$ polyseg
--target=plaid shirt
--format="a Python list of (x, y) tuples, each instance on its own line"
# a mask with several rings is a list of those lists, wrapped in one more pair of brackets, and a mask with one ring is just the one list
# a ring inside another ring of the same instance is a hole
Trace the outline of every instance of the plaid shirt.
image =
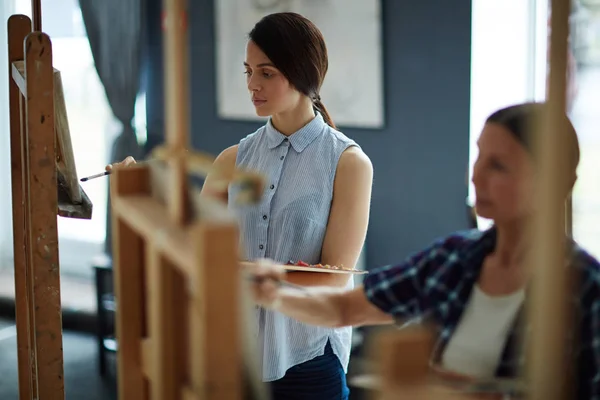
[[(439, 328), (439, 339), (433, 357), (434, 361), (438, 361), (466, 307), (472, 290), (478, 279), (485, 257), (494, 250), (496, 239), (496, 229), (492, 228), (484, 232), (475, 230), (456, 233), (437, 241), (425, 250), (413, 255), (400, 265), (382, 267), (371, 272), (364, 281), (365, 294), (372, 303), (385, 312), (390, 314), (400, 321), (415, 319), (427, 319)], [(577, 389), (577, 400), (600, 400), (600, 266), (599, 262), (573, 243), (573, 264), (580, 268), (580, 283), (573, 297), (578, 325), (576, 330), (579, 340), (573, 342), (577, 347), (576, 352), (570, 352), (576, 360), (574, 364)], [(524, 364), (523, 352), (518, 350), (521, 337), (528, 337), (522, 333), (529, 331), (522, 309), (510, 331), (495, 376), (515, 376)]]

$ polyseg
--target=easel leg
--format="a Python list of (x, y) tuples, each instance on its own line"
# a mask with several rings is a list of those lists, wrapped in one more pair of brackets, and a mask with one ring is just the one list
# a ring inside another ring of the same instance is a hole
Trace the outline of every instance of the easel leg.
[(25, 169), (22, 156), (21, 135), (21, 127), (24, 117), (21, 107), (22, 94), (11, 76), (11, 62), (24, 59), (23, 48), (24, 39), (31, 30), (31, 22), (28, 17), (20, 15), (10, 16), (8, 21), (9, 75), (10, 132), (11, 138), (11, 165), (14, 253), (15, 299), (17, 334), (17, 347), (20, 397), (24, 399), (32, 398), (37, 395), (33, 391), (32, 359), (29, 328), (29, 316), (27, 283), (25, 245), (25, 218), (23, 174)]
[(186, 337), (187, 329), (186, 325), (188, 296), (185, 277), (178, 271), (176, 266), (166, 260), (151, 243), (147, 243), (146, 251), (147, 285), (149, 294), (147, 303), (150, 307), (148, 313), (150, 333), (150, 345), (151, 357), (150, 370), (152, 399), (179, 398), (182, 386), (186, 383), (186, 365), (185, 358), (187, 341)]
[(199, 353), (192, 354), (192, 358), (200, 358), (202, 362), (197, 361), (192, 372), (192, 382), (208, 400), (229, 399), (241, 399), (243, 395), (242, 373), (244, 365), (242, 343), (239, 333), (241, 328), (239, 293), (239, 276), (240, 272), (237, 249), (238, 238), (236, 225), (205, 223), (200, 224), (195, 233), (195, 243), (197, 247), (197, 274), (194, 291), (195, 301), (195, 310), (199, 315), (200, 324), (196, 321), (193, 327), (201, 331), (191, 332), (192, 340), (200, 341), (191, 347)]
[[(113, 212), (112, 217), (114, 264), (114, 284), (117, 310), (116, 330), (118, 342), (118, 377), (119, 399), (143, 400), (148, 398), (148, 385), (143, 373), (142, 340), (146, 333), (144, 283), (144, 243), (141, 237), (129, 226), (125, 223), (117, 213)], [(136, 168), (113, 175), (111, 181), (111, 194), (142, 194), (149, 191), (149, 170)]]
[(30, 248), (30, 231), (31, 227), (30, 223), (31, 217), (28, 205), (31, 202), (30, 189), (28, 182), (29, 170), (27, 144), (25, 138), (26, 123), (25, 108), (25, 98), (21, 95), (19, 100), (21, 124), (21, 141), (22, 179), (22, 183), (23, 213), (23, 220), (24, 232), (23, 236), (24, 246), (24, 278), (25, 292), (24, 296), (26, 300), (27, 308), (27, 335), (29, 354), (29, 366), (31, 377), (31, 389), (33, 398), (37, 397), (38, 391), (37, 368), (37, 353), (35, 341), (35, 318), (33, 284), (33, 277), (32, 262)]
[(31, 263), (29, 268), (32, 293), (30, 304), (34, 326), (33, 332), (36, 356), (38, 397), (44, 399), (64, 399), (64, 381), (59, 259), (58, 254), (56, 164), (53, 95), (53, 76), (51, 43), (48, 36), (38, 31), (28, 35), (25, 41), (25, 59), (27, 90), (26, 103), (26, 128), (23, 132), (24, 148), (26, 152), (26, 186), (28, 193), (26, 204), (28, 251)]

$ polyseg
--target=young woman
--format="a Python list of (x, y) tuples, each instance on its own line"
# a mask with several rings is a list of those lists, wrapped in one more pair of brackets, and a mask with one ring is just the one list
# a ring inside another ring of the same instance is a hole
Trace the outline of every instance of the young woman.
[[(243, 258), (250, 260), (269, 258), (284, 264), (290, 260), (353, 267), (356, 263), (364, 242), (368, 223), (373, 169), (369, 159), (356, 143), (337, 130), (320, 97), (320, 90), (328, 68), (327, 50), (323, 37), (315, 25), (296, 13), (278, 13), (266, 16), (256, 24), (249, 35), (244, 65), (240, 66), (245, 73), (250, 97), (259, 116), (270, 117), (266, 124), (220, 154), (215, 161), (215, 167), (240, 167), (263, 173), (267, 180), (266, 191), (259, 205), (240, 207), (234, 203), (236, 189), (233, 185), (226, 194), (211, 192), (215, 178), (209, 175), (203, 187), (203, 195), (221, 195), (239, 217)], [(318, 327), (304, 324), (273, 310), (258, 308), (255, 313), (259, 324), (257, 338), (262, 354), (263, 379), (271, 384), (274, 399), (338, 400), (349, 398), (345, 377), (351, 348), (351, 327)], [(352, 278), (342, 274), (296, 272), (288, 274), (288, 280), (298, 284), (353, 288)], [(129, 157), (122, 164), (129, 164), (135, 161)]]
[[(336, 327), (391, 323), (398, 320), (426, 317), (439, 327), (439, 345), (431, 358), (443, 368), (464, 376), (488, 377), (495, 376), (513, 376), (523, 361), (515, 347), (521, 324), (527, 322), (521, 320), (528, 282), (532, 273), (524, 263), (524, 251), (527, 245), (524, 230), (534, 206), (532, 201), (536, 175), (536, 160), (531, 148), (533, 137), (530, 124), (544, 106), (539, 104), (523, 104), (499, 110), (489, 117), (479, 140), (479, 155), (474, 167), (473, 181), (476, 191), (476, 209), (479, 214), (494, 221), (494, 227), (484, 232), (473, 230), (449, 235), (397, 265), (384, 267), (370, 273), (364, 281), (364, 286), (353, 290), (309, 288), (306, 292), (274, 286), (271, 279), (261, 279), (254, 286), (256, 301), (266, 307), (277, 310), (298, 320), (319, 326)], [(577, 386), (577, 400), (600, 398), (600, 264), (570, 240), (571, 267), (576, 268), (582, 280), (572, 305), (579, 317), (575, 332), (575, 379)], [(576, 134), (570, 122), (565, 133), (570, 144), (563, 149), (573, 162), (563, 164), (572, 180), (564, 191), (565, 199), (576, 179), (579, 150)], [(284, 279), (284, 275), (278, 267), (266, 261), (253, 272), (263, 278)]]

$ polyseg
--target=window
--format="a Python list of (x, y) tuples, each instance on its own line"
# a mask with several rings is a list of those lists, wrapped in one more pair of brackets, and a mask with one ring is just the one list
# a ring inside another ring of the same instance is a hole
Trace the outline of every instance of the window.
[(573, 197), (573, 233), (575, 240), (596, 257), (600, 257), (600, 162), (600, 106), (600, 38), (600, 2), (592, 0), (577, 0), (571, 18), (571, 45), (576, 65), (576, 73), (575, 77), (576, 87), (571, 113), (571, 119), (578, 133), (581, 151), (581, 159), (578, 171), (578, 181), (575, 187)]
[[(99, 172), (107, 162), (111, 139), (107, 133), (114, 120), (106, 99), (103, 87), (96, 72), (78, 1), (74, 0), (59, 0), (53, 2), (52, 7), (45, 7), (42, 11), (42, 30), (49, 35), (52, 41), (53, 66), (61, 72), (74, 155), (78, 175), (83, 176)], [(62, 271), (66, 273), (89, 273), (90, 259), (101, 253), (105, 237), (106, 219), (107, 179), (98, 179), (81, 184), (94, 205), (92, 220), (82, 220), (63, 218), (58, 218), (59, 252)], [(27, 0), (13, 0), (15, 4), (15, 12), (31, 16), (31, 2)]]
[[(50, 36), (52, 43), (54, 67), (61, 71), (70, 130), (77, 171), (80, 177), (103, 171), (115, 136), (119, 133), (120, 125), (112, 115), (104, 90), (96, 71), (78, 0), (56, 0), (42, 10), (42, 30)], [(58, 218), (59, 248), (61, 271), (68, 274), (91, 276), (91, 259), (103, 252), (106, 229), (106, 214), (108, 179), (99, 178), (81, 184), (93, 203), (93, 216), (91, 220), (82, 220)], [(31, 0), (11, 0), (2, 4), (0, 11), (5, 22), (11, 14), (17, 13), (31, 16)], [(8, 222), (3, 226), (10, 226), (11, 214), (10, 179), (3, 183), (2, 193), (7, 193), (0, 202), (0, 220)], [(145, 137), (145, 96), (141, 95), (137, 102), (135, 124), (142, 142)], [(0, 165), (0, 173), (9, 177), (10, 166), (9, 159), (10, 140), (8, 135), (1, 135), (0, 148), (5, 154)], [(0, 86), (1, 103), (0, 122), (8, 133), (8, 89), (4, 82)], [(1, 235), (2, 256), (3, 260), (12, 259), (12, 230)], [(4, 36), (1, 57), (6, 60), (6, 38)], [(4, 61), (1, 66), (5, 77), (7, 73)]]
[[(471, 117), (470, 126), (470, 167), (478, 156), (476, 143), (487, 116), (499, 108), (522, 102), (543, 99), (545, 90), (547, 19), (548, 15), (546, 5), (548, 0), (472, 0)], [(469, 171), (469, 203), (474, 204), (474, 189), (470, 179), (472, 175), (472, 167)], [(478, 224), (484, 228), (491, 226), (492, 222), (478, 217)]]
[[(471, 167), (477, 154), (476, 141), (487, 115), (501, 107), (518, 102), (545, 99), (547, 71), (548, 0), (473, 0), (471, 119), (470, 163)], [(596, 256), (600, 257), (600, 169), (598, 162), (600, 155), (600, 113), (598, 107), (600, 100), (600, 3), (595, 0), (574, 0), (572, 9), (570, 47), (572, 51), (573, 74), (570, 80), (575, 89), (570, 91), (569, 114), (579, 136), (581, 151), (581, 160), (578, 171), (578, 181), (573, 192), (573, 232), (575, 240)], [(468, 202), (474, 202), (473, 188), (471, 183)], [(491, 222), (479, 218), (479, 222), (485, 229)]]

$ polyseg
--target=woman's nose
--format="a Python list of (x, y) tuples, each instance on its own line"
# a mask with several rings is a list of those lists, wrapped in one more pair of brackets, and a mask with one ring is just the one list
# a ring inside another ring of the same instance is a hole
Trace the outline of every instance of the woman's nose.
[(247, 86), (249, 91), (254, 92), (260, 91), (261, 88), (259, 83), (257, 79), (253, 76), (249, 76), (248, 79)]

